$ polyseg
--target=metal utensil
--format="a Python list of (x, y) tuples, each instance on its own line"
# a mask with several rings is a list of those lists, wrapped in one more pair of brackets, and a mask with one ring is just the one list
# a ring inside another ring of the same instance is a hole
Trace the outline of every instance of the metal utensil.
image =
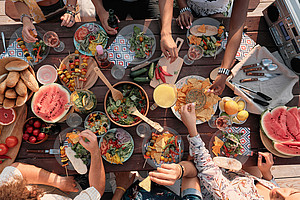
[(3, 32), (1, 32), (2, 41), (3, 43), (4, 51), (7, 52), (5, 41), (5, 37)]
[(141, 64), (137, 65), (136, 66), (131, 68), (131, 71), (135, 71), (145, 67), (146, 66), (154, 62), (155, 62), (160, 59), (164, 57), (165, 56), (160, 56), (160, 57), (153, 59), (149, 61), (147, 61)]
[(254, 102), (263, 106), (268, 106), (269, 104), (269, 103), (262, 100), (258, 99), (254, 97), (242, 88), (240, 88), (243, 93), (254, 101)]
[(270, 74), (270, 76), (268, 77), (256, 78), (252, 78), (242, 79), (241, 78), (240, 83), (246, 82), (259, 81), (265, 81), (276, 77), (282, 74), (277, 73), (279, 74)]
[(232, 84), (240, 88), (246, 89), (247, 90), (258, 95), (259, 96), (268, 101), (271, 101), (272, 99), (272, 98), (260, 92), (258, 92), (254, 90), (249, 88), (242, 85), (240, 85), (236, 83), (232, 82)]
[(267, 65), (269, 66), (263, 67), (258, 67), (254, 68), (244, 69), (244, 72), (257, 71), (259, 71), (267, 69), (269, 71), (273, 71), (277, 69), (278, 67), (278, 65), (276, 64), (272, 64), (274, 63)]
[(247, 72), (246, 75), (249, 76), (259, 76), (270, 77), (282, 75), (279, 73), (273, 73), (275, 74), (266, 73), (252, 72)]
[(250, 68), (255, 67), (262, 65), (262, 66), (266, 67), (270, 64), (272, 64), (272, 60), (270, 59), (261, 59), (263, 60), (259, 63), (252, 64), (248, 65), (242, 67), (243, 70)]
[(58, 149), (50, 149), (48, 150), (26, 150), (27, 153), (41, 153), (48, 154), (52, 154), (57, 155), (55, 154), (60, 154), (60, 150)]

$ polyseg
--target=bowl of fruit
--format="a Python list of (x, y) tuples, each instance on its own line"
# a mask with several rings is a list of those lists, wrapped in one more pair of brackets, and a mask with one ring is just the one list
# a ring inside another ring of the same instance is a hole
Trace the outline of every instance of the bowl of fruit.
[(45, 126), (46, 128), (47, 124), (40, 119), (36, 117), (31, 117), (25, 121), (25, 123), (23, 127), (23, 140), (31, 144), (39, 144), (47, 140), (48, 136), (48, 134), (47, 134), (42, 131)]

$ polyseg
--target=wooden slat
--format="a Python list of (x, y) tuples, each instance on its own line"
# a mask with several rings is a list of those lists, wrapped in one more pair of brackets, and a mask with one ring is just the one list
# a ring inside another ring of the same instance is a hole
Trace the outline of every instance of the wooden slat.
[(300, 190), (300, 177), (296, 177), (298, 178), (287, 178), (279, 179), (275, 179), (277, 183), (278, 183), (281, 188), (293, 188), (299, 190)]

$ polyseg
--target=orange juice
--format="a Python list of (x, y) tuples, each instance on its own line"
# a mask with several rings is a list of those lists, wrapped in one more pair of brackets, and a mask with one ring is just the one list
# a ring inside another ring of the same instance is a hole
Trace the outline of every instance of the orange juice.
[(177, 90), (175, 86), (176, 85), (168, 84), (159, 84), (155, 89), (153, 95), (154, 100), (157, 105), (163, 108), (169, 108), (175, 104), (177, 99)]

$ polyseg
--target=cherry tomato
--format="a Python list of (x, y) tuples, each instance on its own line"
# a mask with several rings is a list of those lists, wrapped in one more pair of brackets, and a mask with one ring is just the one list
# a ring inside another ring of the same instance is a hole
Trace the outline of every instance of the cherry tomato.
[(122, 112), (122, 107), (119, 107), (117, 111), (120, 112)]
[(172, 160), (172, 158), (168, 158), (168, 161), (171, 162)]
[(164, 161), (165, 157), (164, 159), (164, 156), (161, 156), (160, 160), (161, 158), (161, 161)]
[(168, 162), (168, 158), (166, 158), (168, 157), (164, 158), (164, 161), (165, 163)]
[(113, 109), (113, 113), (116, 113), (117, 112), (116, 108), (114, 111)]
[(7, 147), (11, 148), (17, 145), (18, 144), (18, 140), (17, 137), (13, 136), (10, 136), (6, 138), (5, 142), (7, 146)]
[(151, 152), (147, 151), (146, 154), (146, 156), (150, 156), (151, 154)]
[(4, 155), (8, 152), (8, 148), (5, 144), (1, 143), (0, 146), (0, 155)]
[(156, 140), (157, 139), (156, 136), (152, 136), (152, 140)]
[(139, 38), (140, 43), (141, 42), (143, 41), (143, 37), (141, 35)]

